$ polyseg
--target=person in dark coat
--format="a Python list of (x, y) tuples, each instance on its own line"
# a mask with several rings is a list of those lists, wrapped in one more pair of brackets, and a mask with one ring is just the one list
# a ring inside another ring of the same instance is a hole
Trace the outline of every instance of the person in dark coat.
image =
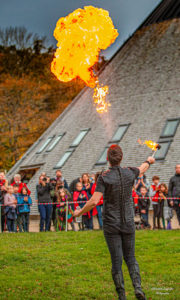
[(39, 208), (40, 216), (40, 230), (41, 232), (44, 231), (44, 224), (45, 226), (45, 231), (49, 231), (51, 218), (52, 212), (52, 200), (50, 192), (53, 187), (52, 186), (49, 182), (48, 184), (46, 177), (42, 176), (41, 175), (39, 179), (39, 183), (37, 186), (38, 207)]
[(173, 203), (173, 208), (176, 212), (177, 216), (177, 218), (180, 226), (180, 164), (177, 164), (176, 167), (176, 172), (174, 176), (172, 177), (171, 178), (169, 182), (168, 195), (170, 197), (179, 198), (177, 199), (172, 199), (174, 204)]
[(94, 208), (103, 196), (104, 201), (103, 208), (103, 229), (108, 248), (111, 255), (112, 267), (112, 275), (117, 292), (120, 300), (124, 300), (126, 299), (122, 269), (122, 262), (123, 256), (127, 265), (135, 291), (136, 299), (147, 299), (141, 287), (141, 280), (139, 266), (135, 257), (135, 235), (134, 212), (134, 208), (132, 196), (132, 189), (135, 179), (144, 174), (155, 161), (154, 157), (150, 157), (138, 168), (121, 168), (120, 165), (123, 155), (122, 150), (119, 145), (113, 145), (109, 147), (107, 154), (107, 159), (110, 164), (109, 170), (100, 175), (97, 182), (96, 190), (91, 198), (81, 210), (76, 210), (74, 213), (74, 217), (78, 217)]

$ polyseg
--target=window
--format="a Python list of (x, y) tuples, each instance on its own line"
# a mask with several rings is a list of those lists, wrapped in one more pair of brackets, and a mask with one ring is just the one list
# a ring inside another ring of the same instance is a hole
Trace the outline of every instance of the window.
[(70, 150), (66, 151), (55, 167), (55, 169), (61, 168), (69, 158), (72, 154), (74, 150)]
[(120, 141), (123, 137), (127, 130), (130, 124), (126, 124), (128, 125), (120, 125), (117, 130), (112, 139), (111, 142), (120, 142)]
[(167, 120), (164, 128), (160, 137), (162, 138), (173, 137), (175, 134), (180, 121), (180, 119), (170, 119), (168, 120)]
[(97, 165), (102, 165), (107, 163), (107, 151), (109, 147), (106, 147), (102, 153), (100, 157), (100, 158), (96, 164)]
[(77, 137), (76, 137), (70, 147), (77, 147), (81, 142), (90, 129), (85, 129), (81, 130)]
[(47, 149), (46, 152), (49, 152), (53, 150), (58, 143), (62, 138), (64, 135), (65, 134), (60, 134), (62, 135), (58, 135), (50, 145)]
[(124, 125), (119, 125), (118, 129), (117, 130), (111, 140), (108, 144), (109, 145), (105, 148), (96, 164), (97, 165), (103, 165), (107, 163), (107, 152), (108, 148), (113, 144), (111, 143), (119, 143), (121, 139), (122, 139), (128, 128), (130, 124), (122, 124)]
[(172, 141), (162, 141), (164, 142), (159, 142), (160, 146), (161, 144), (161, 149), (156, 152), (155, 157), (156, 160), (164, 160), (166, 156), (169, 149), (170, 145)]
[(53, 138), (54, 137), (49, 137), (45, 142), (36, 153), (39, 154), (46, 148)]

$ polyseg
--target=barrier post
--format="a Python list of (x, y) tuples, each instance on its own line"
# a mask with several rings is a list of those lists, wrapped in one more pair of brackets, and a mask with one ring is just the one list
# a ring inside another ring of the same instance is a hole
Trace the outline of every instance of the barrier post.
[(0, 207), (0, 234), (2, 232), (1, 221), (1, 204)]
[(67, 199), (66, 206), (66, 228), (65, 230), (67, 233), (68, 229), (68, 201)]

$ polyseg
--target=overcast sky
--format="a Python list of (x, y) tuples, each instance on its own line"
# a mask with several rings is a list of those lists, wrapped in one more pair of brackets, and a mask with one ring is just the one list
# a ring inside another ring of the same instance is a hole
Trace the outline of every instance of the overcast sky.
[(162, 0), (0, 0), (0, 27), (3, 28), (10, 26), (25, 26), (30, 32), (37, 33), (40, 35), (45, 35), (48, 37), (49, 43), (55, 45), (56, 43), (53, 37), (53, 32), (57, 21), (60, 17), (65, 16), (77, 8), (83, 8), (84, 6), (91, 5), (108, 10), (115, 26), (118, 30), (119, 36), (114, 44), (106, 50), (105, 55), (108, 57), (112, 56), (114, 53), (123, 43), (142, 23), (153, 10)]

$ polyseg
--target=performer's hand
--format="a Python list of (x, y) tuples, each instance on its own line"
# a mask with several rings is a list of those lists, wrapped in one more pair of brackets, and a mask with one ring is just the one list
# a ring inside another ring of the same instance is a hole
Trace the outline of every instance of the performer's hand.
[(81, 214), (81, 210), (75, 210), (73, 214), (73, 217), (79, 217)]
[(155, 162), (155, 158), (153, 157), (148, 157), (147, 162), (148, 160), (150, 164), (154, 164)]

